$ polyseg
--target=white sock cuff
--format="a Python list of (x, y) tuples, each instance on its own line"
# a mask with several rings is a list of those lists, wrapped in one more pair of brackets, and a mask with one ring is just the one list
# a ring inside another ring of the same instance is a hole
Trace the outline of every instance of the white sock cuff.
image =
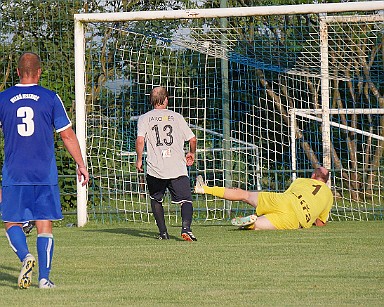
[(37, 237), (40, 237), (53, 238), (53, 234), (51, 233), (41, 233), (37, 235), (39, 236)]

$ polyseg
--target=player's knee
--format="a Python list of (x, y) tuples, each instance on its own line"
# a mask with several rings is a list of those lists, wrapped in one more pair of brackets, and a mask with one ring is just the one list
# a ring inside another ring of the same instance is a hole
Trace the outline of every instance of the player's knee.
[(162, 204), (163, 200), (161, 196), (161, 198), (154, 196), (150, 196), (151, 203), (158, 203)]
[(276, 230), (277, 228), (264, 216), (259, 216), (256, 221), (255, 224), (255, 230)]
[(180, 206), (181, 206), (185, 205), (183, 204), (192, 205), (192, 201), (186, 200), (184, 200), (180, 202)]

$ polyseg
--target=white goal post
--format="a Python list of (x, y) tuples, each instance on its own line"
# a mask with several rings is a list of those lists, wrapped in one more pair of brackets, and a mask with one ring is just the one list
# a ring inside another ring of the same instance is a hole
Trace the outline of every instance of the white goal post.
[[(132, 120), (145, 110), (145, 93), (150, 87), (163, 84), (172, 88), (173, 97), (182, 105), (173, 107), (187, 117), (198, 137), (201, 156), (194, 171), (205, 175), (213, 183), (280, 190), (300, 171), (306, 171), (321, 161), (324, 166), (335, 170), (332, 184), (340, 199), (333, 218), (366, 219), (364, 215), (383, 207), (377, 194), (366, 200), (366, 187), (356, 188), (364, 197), (347, 195), (342, 181), (352, 182), (343, 171), (347, 165), (357, 171), (354, 175), (367, 179), (371, 184), (368, 192), (380, 190), (381, 173), (368, 176), (360, 167), (375, 152), (381, 152), (384, 130), (365, 132), (363, 128), (372, 127), (343, 116), (349, 115), (383, 115), (384, 95), (376, 90), (377, 74), (374, 70), (378, 55), (375, 43), (384, 30), (384, 1), (339, 3), (184, 10), (75, 14), (75, 75), (76, 131), (83, 157), (90, 169), (90, 174), (99, 181), (92, 190), (96, 200), (90, 200), (88, 188), (77, 184), (77, 224), (80, 228), (88, 222), (90, 206), (94, 215), (124, 214), (124, 220), (149, 221), (147, 199), (142, 193), (145, 186), (140, 175), (131, 169), (134, 150), (131, 145), (134, 134)], [(221, 204), (220, 200), (196, 198), (197, 207), (201, 205), (205, 220), (219, 220), (247, 211), (240, 205)], [(356, 150), (353, 138), (346, 143), (340, 142), (340, 150), (332, 141), (344, 133), (341, 129), (370, 139), (359, 140)], [(298, 23), (307, 25), (306, 40), (298, 42), (290, 41), (298, 33), (292, 25)], [(242, 21), (230, 28), (214, 21), (224, 19)], [(279, 16), (298, 16), (287, 25), (280, 25)], [(379, 169), (380, 160), (376, 153), (370, 170)], [(348, 22), (357, 23), (356, 32), (342, 27)], [(183, 25), (168, 29), (167, 22), (184, 21)], [(341, 107), (343, 99), (353, 101), (354, 107)], [(333, 114), (343, 114), (339, 122), (334, 122), (329, 118)], [(322, 131), (315, 135), (314, 121), (320, 123)], [(167, 216), (177, 215), (177, 208), (168, 208)], [(376, 99), (381, 106), (375, 104), (356, 107)], [(257, 19), (247, 22), (253, 17), (264, 18), (259, 25)], [(381, 123), (381, 117), (368, 120)], [(357, 157), (349, 156), (350, 152), (358, 152)], [(352, 19), (348, 14), (361, 15)], [(194, 20), (202, 20), (197, 27)], [(333, 132), (331, 126), (341, 130)]]

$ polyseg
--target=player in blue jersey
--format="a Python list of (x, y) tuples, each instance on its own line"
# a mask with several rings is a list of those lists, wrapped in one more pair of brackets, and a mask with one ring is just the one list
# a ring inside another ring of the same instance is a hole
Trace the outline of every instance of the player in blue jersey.
[[(194, 162), (197, 141), (194, 134), (181, 114), (168, 109), (168, 91), (163, 87), (155, 87), (150, 94), (150, 102), (153, 106), (153, 110), (141, 115), (138, 121), (138, 129), (136, 143), (136, 150), (137, 156), (136, 167), (141, 173), (143, 170), (143, 154), (145, 143), (147, 148), (147, 156), (146, 160), (147, 168), (147, 173), (146, 178), (151, 202), (151, 206), (159, 231), (158, 239), (170, 239), (165, 223), (163, 205), (162, 206), (163, 196), (168, 188), (173, 202), (181, 205), (182, 226), (181, 235), (184, 240), (189, 241), (197, 241), (191, 230), (191, 226), (193, 211), (192, 198), (190, 185), (190, 181), (187, 175), (187, 166), (191, 166)], [(189, 152), (185, 155), (184, 148), (184, 143), (189, 141)]]
[(79, 144), (61, 100), (56, 93), (38, 85), (42, 70), (39, 55), (27, 51), (19, 58), (17, 72), (21, 82), (0, 93), (0, 119), (4, 136), (4, 157), (2, 185), (2, 217), (10, 245), (22, 263), (22, 267), (18, 280), (18, 287), (24, 289), (30, 287), (33, 268), (37, 264), (34, 256), (30, 254), (25, 235), (22, 228), (24, 222), (34, 221), (37, 229), (37, 240), (36, 244), (39, 264), (39, 288), (52, 288), (56, 286), (49, 280), (54, 247), (52, 228), (52, 221), (63, 219), (62, 218), (54, 144), (53, 130), (60, 134), (65, 146), (76, 162), (78, 179), (85, 186), (89, 180), (89, 175), (82, 157)]

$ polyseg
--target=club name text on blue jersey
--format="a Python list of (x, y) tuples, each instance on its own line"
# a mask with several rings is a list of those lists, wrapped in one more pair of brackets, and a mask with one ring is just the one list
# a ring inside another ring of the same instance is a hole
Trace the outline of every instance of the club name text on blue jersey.
[(28, 94), (24, 93), (26, 94), (18, 94), (10, 99), (11, 102), (14, 103), (18, 101), (18, 100), (27, 99), (31, 99), (37, 101), (39, 100), (40, 96), (33, 94)]
[(153, 116), (149, 118), (150, 123), (152, 121), (162, 122), (160, 121), (173, 121), (175, 120), (174, 116), (170, 115), (167, 115), (163, 116)]

